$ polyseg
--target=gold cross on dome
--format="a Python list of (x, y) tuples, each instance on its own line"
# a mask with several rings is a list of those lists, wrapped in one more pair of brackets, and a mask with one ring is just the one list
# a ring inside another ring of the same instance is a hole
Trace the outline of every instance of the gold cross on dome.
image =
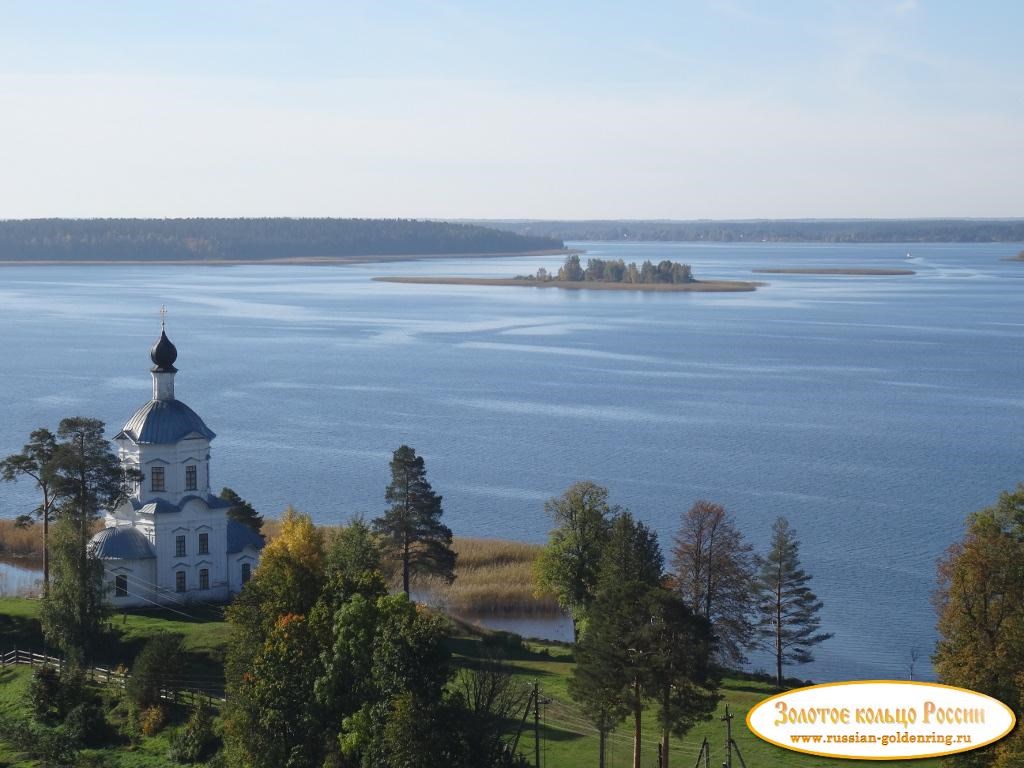
[(161, 329), (163, 330), (165, 327), (165, 323), (167, 312), (166, 305), (161, 305), (160, 311), (161, 323)]

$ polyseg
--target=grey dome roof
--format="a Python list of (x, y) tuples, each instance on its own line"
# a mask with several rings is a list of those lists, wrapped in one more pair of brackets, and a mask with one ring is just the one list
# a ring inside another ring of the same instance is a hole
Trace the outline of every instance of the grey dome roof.
[(150, 357), (154, 364), (153, 372), (168, 372), (173, 373), (177, 370), (173, 364), (177, 357), (177, 351), (175, 346), (168, 338), (162, 328), (161, 334), (150, 350)]
[(209, 440), (214, 439), (216, 435), (191, 408), (177, 400), (151, 400), (140, 408), (135, 413), (125, 424), (117, 437), (127, 436), (137, 443), (162, 444), (175, 443), (191, 434), (197, 434)]
[(108, 527), (94, 535), (90, 542), (90, 548), (95, 555), (104, 559), (117, 559), (128, 560), (154, 558), (155, 553), (147, 537), (140, 531), (133, 527)]

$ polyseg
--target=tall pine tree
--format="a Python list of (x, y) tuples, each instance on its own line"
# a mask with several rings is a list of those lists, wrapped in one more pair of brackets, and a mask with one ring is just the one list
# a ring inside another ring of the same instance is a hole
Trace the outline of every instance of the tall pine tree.
[(813, 661), (812, 647), (834, 636), (819, 631), (821, 602), (807, 585), (811, 578), (799, 565), (799, 544), (795, 532), (784, 517), (779, 517), (773, 525), (771, 546), (768, 555), (762, 562), (758, 581), (759, 597), (760, 631), (776, 659), (776, 680), (779, 687), (783, 685), (783, 665), (788, 664), (801, 664)]
[(41, 503), (30, 514), (18, 516), (18, 526), (26, 526), (32, 524), (34, 515), (41, 520), (43, 527), (43, 547), (42, 558), (44, 585), (44, 592), (49, 590), (49, 533), (50, 523), (54, 521), (58, 497), (56, 493), (53, 462), (57, 449), (57, 438), (47, 428), (38, 428), (31, 433), (29, 441), (18, 454), (12, 454), (0, 462), (0, 478), (6, 481), (14, 481), (25, 476), (33, 480), (41, 494)]
[(424, 461), (410, 446), (402, 445), (395, 451), (390, 465), (392, 478), (384, 496), (392, 505), (383, 516), (373, 520), (374, 532), (380, 535), (385, 552), (400, 560), (402, 567), (403, 589), (409, 596), (411, 576), (416, 573), (425, 573), (439, 576), (450, 582), (454, 580), (455, 552), (451, 549), (452, 531), (440, 521), (442, 513), (442, 497), (436, 494), (427, 480)]

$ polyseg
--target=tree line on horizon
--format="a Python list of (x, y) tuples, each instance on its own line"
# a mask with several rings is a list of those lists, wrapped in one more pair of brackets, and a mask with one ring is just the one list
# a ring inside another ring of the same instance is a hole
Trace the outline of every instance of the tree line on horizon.
[(1015, 243), (1024, 242), (1024, 219), (948, 219), (940, 219), (732, 220), (532, 220), (520, 221), (478, 220), (477, 223), (525, 235), (553, 237), (568, 241), (762, 242), (895, 243), (918, 242), (1002, 242)]
[(0, 261), (65, 260), (249, 260), (377, 255), (526, 252), (564, 248), (561, 240), (543, 235), (525, 235), (470, 224), (408, 219), (290, 218), (54, 219), (0, 220)]

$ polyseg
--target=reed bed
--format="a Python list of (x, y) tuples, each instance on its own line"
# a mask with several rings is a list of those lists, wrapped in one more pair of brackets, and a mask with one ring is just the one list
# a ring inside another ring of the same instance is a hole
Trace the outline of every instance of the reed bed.
[[(456, 580), (450, 585), (438, 577), (418, 577), (412, 585), (418, 599), (441, 606), (450, 613), (465, 616), (506, 615), (529, 616), (558, 616), (562, 611), (553, 597), (537, 594), (534, 577), (534, 564), (542, 549), (541, 545), (497, 539), (454, 537), (453, 548), (458, 555), (455, 572)], [(400, 568), (395, 562), (385, 562), (382, 567), (392, 588), (401, 589)], [(280, 520), (267, 518), (261, 530), (268, 542), (280, 532)], [(321, 526), (328, 539), (340, 526)]]
[(0, 524), (0, 555), (7, 557), (28, 558), (42, 558), (43, 544), (43, 536), (42, 525), (38, 523), (22, 528), (16, 526), (15, 521), (10, 519), (1, 519)]
[(534, 564), (542, 548), (538, 545), (505, 540), (456, 537), (453, 542), (453, 548), (458, 554), (454, 581), (451, 585), (436, 577), (418, 580), (416, 584), (417, 591), (425, 593), (432, 599), (442, 603), (448, 612), (466, 616), (499, 615), (555, 616), (561, 612), (553, 597), (537, 595), (533, 572)]

